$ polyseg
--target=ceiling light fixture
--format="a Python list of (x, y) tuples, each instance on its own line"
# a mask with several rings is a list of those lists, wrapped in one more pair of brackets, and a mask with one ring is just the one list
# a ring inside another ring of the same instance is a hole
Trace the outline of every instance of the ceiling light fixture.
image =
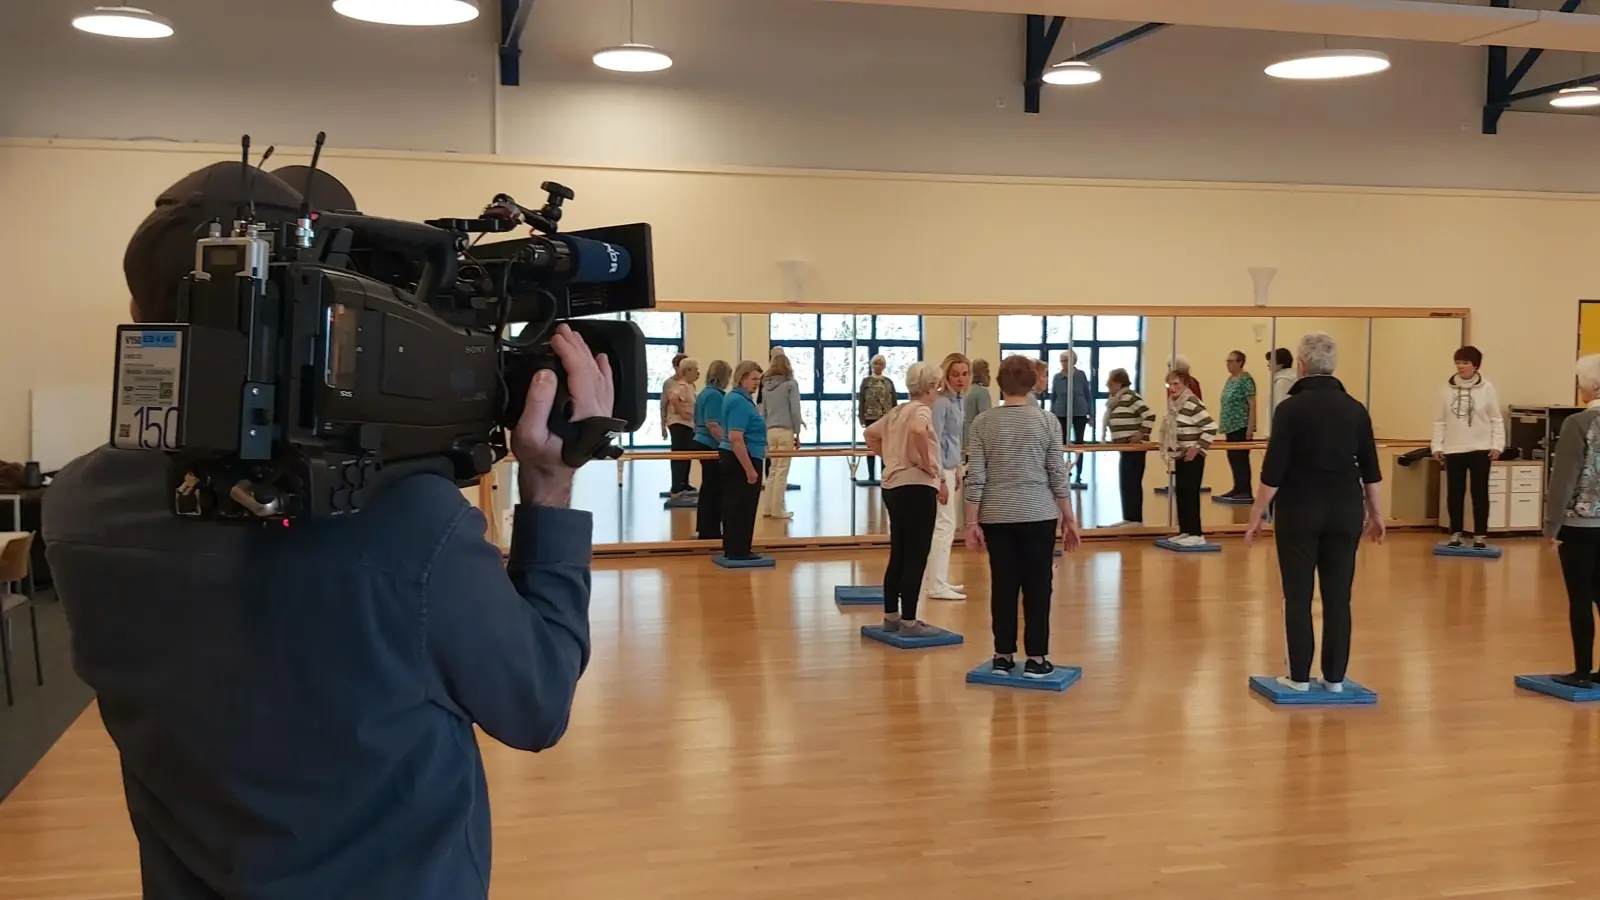
[(352, 19), (380, 24), (417, 27), (445, 26), (459, 24), (475, 20), (479, 14), (477, 0), (333, 0), (332, 6), (337, 13)]
[(605, 48), (595, 52), (591, 58), (597, 67), (611, 71), (626, 73), (646, 73), (664, 71), (674, 64), (671, 56), (649, 44), (639, 43), (634, 40), (634, 28), (635, 10), (634, 1), (629, 1), (629, 41), (621, 45)]
[(1084, 85), (1099, 82), (1103, 77), (1100, 71), (1088, 62), (1073, 60), (1069, 60), (1051, 66), (1043, 75), (1042, 79), (1045, 83), (1055, 85)]
[(134, 39), (156, 39), (170, 37), (175, 30), (169, 21), (144, 9), (126, 6), (95, 7), (91, 12), (76, 16), (72, 21), (73, 27), (84, 32), (105, 36)]
[(1269, 66), (1263, 71), (1270, 77), (1293, 80), (1326, 80), (1356, 77), (1378, 73), (1389, 69), (1391, 64), (1388, 55), (1378, 51), (1338, 49), (1317, 51), (1288, 59)]
[(1549, 100), (1549, 106), (1560, 108), (1582, 108), (1600, 106), (1600, 88), (1592, 86), (1579, 86), (1560, 90), (1554, 97)]

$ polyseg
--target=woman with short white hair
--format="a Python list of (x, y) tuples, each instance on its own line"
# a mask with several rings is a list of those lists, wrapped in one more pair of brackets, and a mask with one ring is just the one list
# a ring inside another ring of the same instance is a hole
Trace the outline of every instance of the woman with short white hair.
[[(696, 394), (695, 385), (700, 376), (700, 364), (695, 358), (685, 357), (678, 362), (675, 374), (666, 384), (666, 393), (663, 398), (664, 414), (664, 426), (669, 432), (671, 449), (677, 453), (697, 450), (694, 439)], [(675, 459), (670, 462), (671, 478), (670, 494), (675, 500), (692, 491), (690, 480), (691, 459)]]
[(931, 547), (939, 504), (950, 503), (949, 491), (942, 478), (940, 449), (931, 411), (944, 375), (939, 366), (928, 362), (917, 362), (907, 372), (908, 403), (899, 405), (866, 429), (865, 436), (870, 453), (883, 455), (883, 499), (889, 515), (890, 553), (883, 580), (884, 606), (883, 629), (910, 637), (927, 636), (938, 631), (916, 618), (922, 582)]
[(1591, 354), (1577, 360), (1576, 379), (1584, 410), (1567, 417), (1561, 426), (1545, 504), (1545, 535), (1556, 544), (1569, 601), (1569, 622), (1573, 648), (1574, 668), (1570, 674), (1554, 676), (1554, 680), (1577, 688), (1594, 688), (1596, 679), (1593, 649), (1595, 633), (1594, 610), (1600, 603), (1600, 354)]
[(1262, 489), (1256, 497), (1245, 536), (1247, 546), (1253, 543), (1269, 504), (1275, 503), (1274, 531), (1284, 599), (1289, 674), (1276, 679), (1280, 685), (1295, 691), (1310, 691), (1310, 671), (1317, 644), (1312, 614), (1313, 595), (1319, 584), (1323, 607), (1322, 686), (1330, 692), (1342, 692), (1350, 652), (1352, 587), (1358, 546), (1364, 530), (1376, 542), (1386, 533), (1377, 497), (1381, 475), (1370, 416), (1364, 405), (1349, 395), (1334, 374), (1337, 348), (1329, 334), (1315, 333), (1302, 337), (1295, 355), (1299, 378), (1276, 410), (1261, 475)]

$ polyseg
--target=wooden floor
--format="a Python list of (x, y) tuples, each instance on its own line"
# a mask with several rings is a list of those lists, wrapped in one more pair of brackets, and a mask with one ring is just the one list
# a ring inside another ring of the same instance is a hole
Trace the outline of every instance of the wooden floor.
[[(777, 570), (725, 572), (696, 557), (605, 564), (595, 577), (594, 653), (565, 742), (548, 754), (524, 755), (485, 741), (495, 820), (494, 897), (712, 898), (1125, 898), (1351, 900), (1442, 897), (1593, 898), (1600, 895), (1600, 711), (1515, 692), (1513, 674), (1568, 666), (1565, 603), (1554, 553), (1540, 541), (1510, 542), (1501, 562), (1433, 558), (1430, 535), (1406, 534), (1361, 552), (1352, 676), (1382, 693), (1375, 709), (1275, 710), (1247, 693), (1246, 676), (1281, 671), (1282, 638), (1273, 551), (1229, 542), (1220, 556), (1169, 555), (1142, 545), (1097, 544), (1059, 566), (1053, 657), (1086, 668), (1083, 682), (1062, 696), (964, 686), (961, 674), (988, 653), (983, 559), (958, 553), (955, 571), (974, 599), (933, 605), (926, 618), (968, 634), (966, 647), (903, 653), (861, 641), (856, 626), (874, 619), (872, 610), (839, 611), (830, 600), (833, 584), (872, 581), (883, 554), (781, 556)], [(0, 810), (0, 900), (136, 897), (137, 857), (124, 812), (115, 753), (91, 708)]]

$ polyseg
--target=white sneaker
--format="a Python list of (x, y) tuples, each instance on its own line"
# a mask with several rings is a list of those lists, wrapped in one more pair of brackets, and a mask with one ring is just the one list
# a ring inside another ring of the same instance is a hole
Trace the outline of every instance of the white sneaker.
[(1185, 533), (1180, 533), (1166, 538), (1167, 542), (1181, 545), (1191, 536)]
[(1309, 691), (1311, 686), (1309, 682), (1297, 682), (1292, 680), (1287, 676), (1279, 676), (1276, 680), (1277, 684), (1295, 691), (1304, 692)]
[(1325, 679), (1320, 677), (1316, 680), (1327, 691), (1333, 693), (1341, 693), (1343, 690), (1343, 682), (1330, 682)]
[(947, 587), (957, 593), (964, 593), (964, 584), (951, 584)]
[(1193, 547), (1205, 545), (1207, 542), (1205, 537), (1198, 535), (1185, 535), (1175, 542), (1183, 546)]
[(1143, 527), (1143, 523), (1138, 521), (1132, 521), (1123, 520), (1114, 523), (1107, 527), (1112, 528), (1122, 528)]
[(949, 590), (929, 593), (928, 598), (932, 600), (957, 601), (967, 600), (967, 598), (965, 594), (958, 591)]

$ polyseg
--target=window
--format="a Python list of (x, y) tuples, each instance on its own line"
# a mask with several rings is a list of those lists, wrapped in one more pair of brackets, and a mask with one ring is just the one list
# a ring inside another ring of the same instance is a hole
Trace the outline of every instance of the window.
[(1123, 368), (1128, 372), (1132, 385), (1141, 384), (1143, 318), (1136, 316), (1064, 316), (1007, 315), (999, 317), (999, 332), (1002, 356), (1021, 355), (1046, 361), (1053, 376), (1059, 369), (1059, 353), (1070, 348), (1076, 352), (1079, 366), (1089, 377), (1094, 406), (1091, 428), (1102, 422), (1108, 399), (1104, 383), (1112, 369)]
[(861, 440), (861, 429), (854, 413), (854, 395), (862, 379), (869, 373), (871, 358), (881, 353), (886, 359), (885, 374), (893, 380), (903, 396), (907, 369), (920, 358), (922, 349), (922, 321), (919, 315), (777, 314), (769, 316), (769, 345), (783, 348), (794, 369), (802, 401), (802, 413), (807, 424), (805, 441), (827, 444), (845, 444)]
[(662, 427), (660, 405), (663, 383), (673, 374), (672, 357), (683, 351), (685, 320), (683, 313), (648, 311), (631, 311), (623, 313), (609, 313), (585, 318), (631, 321), (638, 325), (645, 337), (647, 372), (646, 379), (649, 399), (645, 424), (625, 437), (625, 447), (644, 449), (666, 448), (669, 443), (660, 437)]

